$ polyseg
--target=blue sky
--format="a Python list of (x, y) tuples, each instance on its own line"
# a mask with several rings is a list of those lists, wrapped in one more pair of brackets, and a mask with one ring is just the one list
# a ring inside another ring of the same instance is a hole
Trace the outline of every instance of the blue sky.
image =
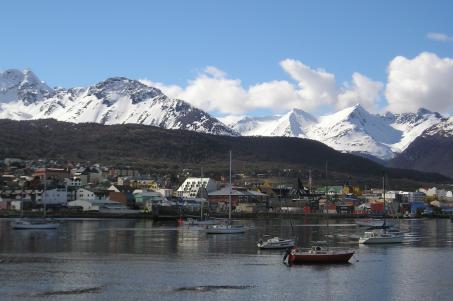
[[(214, 66), (225, 73), (228, 78), (239, 79), (244, 87), (277, 80), (295, 82), (279, 64), (282, 60), (290, 59), (299, 61), (313, 69), (321, 68), (334, 75), (338, 86), (351, 81), (352, 73), (357, 72), (375, 81), (386, 83), (388, 63), (398, 55), (411, 59), (423, 52), (435, 53), (440, 58), (453, 57), (453, 43), (449, 41), (437, 41), (426, 38), (429, 32), (441, 33), (453, 37), (453, 1), (241, 1), (43, 1), (2, 1), (0, 13), (0, 70), (11, 68), (30, 69), (51, 86), (83, 86), (95, 83), (110, 76), (123, 76), (182, 86), (201, 75), (206, 66)], [(223, 111), (213, 106), (209, 111)], [(253, 111), (259, 111), (263, 108), (249, 107)], [(325, 110), (321, 106), (312, 110)]]

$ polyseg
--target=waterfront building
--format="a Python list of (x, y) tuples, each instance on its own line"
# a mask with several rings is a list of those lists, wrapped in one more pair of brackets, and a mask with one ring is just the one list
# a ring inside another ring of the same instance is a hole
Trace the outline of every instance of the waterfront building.
[(96, 205), (91, 202), (87, 200), (77, 200), (69, 202), (68, 202), (67, 206), (70, 208), (81, 208), (83, 212), (84, 211), (94, 211), (96, 212), (100, 210), (99, 205)]
[(204, 178), (188, 177), (183, 183), (177, 190), (177, 197), (207, 197), (208, 194), (216, 190), (217, 190), (218, 186), (216, 181), (210, 178)]
[(152, 208), (152, 205), (159, 205), (166, 202), (166, 198), (159, 192), (153, 190), (145, 189), (137, 189), (132, 192), (135, 199), (135, 204), (140, 208), (148, 208), (148, 209)]
[[(268, 196), (262, 192), (256, 191), (252, 191), (242, 187), (231, 187), (231, 203), (233, 209), (237, 208), (240, 204), (249, 204), (247, 205), (242, 205), (242, 209), (247, 211), (251, 210), (245, 208), (252, 206), (259, 207), (266, 206), (268, 200)], [(208, 200), (210, 208), (216, 210), (220, 211), (227, 210), (228, 206), (230, 191), (230, 187), (223, 187), (225, 188), (208, 193)]]
[(49, 190), (44, 191), (44, 192), (39, 201), (42, 205), (45, 201), (45, 204), (50, 205), (62, 205), (67, 204), (68, 198), (67, 192), (66, 188), (57, 188)]

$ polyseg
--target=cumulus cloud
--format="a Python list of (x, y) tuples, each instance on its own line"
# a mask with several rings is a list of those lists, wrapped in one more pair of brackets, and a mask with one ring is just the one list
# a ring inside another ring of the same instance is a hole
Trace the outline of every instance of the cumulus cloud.
[(329, 73), (322, 69), (313, 69), (296, 60), (286, 59), (280, 63), (281, 66), (292, 78), (298, 82), (299, 89), (298, 93), (301, 99), (313, 106), (310, 102), (314, 102), (316, 104), (328, 104), (335, 101), (338, 91), (334, 74)]
[(376, 111), (380, 108), (377, 107), (377, 102), (380, 98), (381, 92), (384, 86), (382, 82), (374, 81), (363, 75), (359, 73), (355, 72), (352, 77), (352, 84), (350, 87), (346, 84), (348, 87), (343, 89), (343, 90), (338, 96), (338, 100), (336, 106), (339, 110), (359, 103), (366, 109), (370, 111)]
[(195, 106), (207, 111), (228, 114), (242, 114), (251, 110), (260, 109), (268, 109), (276, 113), (284, 112), (294, 108), (302, 109), (311, 112), (324, 105), (332, 105), (340, 108), (358, 103), (369, 109), (374, 109), (382, 87), (381, 83), (375, 82), (358, 73), (354, 73), (351, 84), (337, 86), (335, 75), (322, 69), (313, 69), (299, 61), (290, 59), (286, 59), (280, 62), (280, 66), (290, 77), (292, 81), (282, 80), (275, 80), (244, 87), (239, 79), (230, 79), (226, 73), (213, 66), (206, 67), (193, 79), (188, 81), (187, 86), (167, 85), (147, 80), (141, 80), (145, 84), (159, 88), (168, 96), (185, 100)]
[(453, 42), (453, 37), (451, 36), (449, 36), (443, 33), (430, 32), (425, 36), (429, 39), (434, 41), (445, 42)]
[(446, 112), (453, 110), (453, 90), (452, 86), (453, 80), (453, 59), (447, 58), (441, 58), (432, 53), (424, 52), (412, 59), (401, 56), (395, 57), (390, 63), (388, 67), (388, 79), (385, 93), (389, 111), (398, 112), (416, 111), (419, 107), (424, 107), (433, 111)]

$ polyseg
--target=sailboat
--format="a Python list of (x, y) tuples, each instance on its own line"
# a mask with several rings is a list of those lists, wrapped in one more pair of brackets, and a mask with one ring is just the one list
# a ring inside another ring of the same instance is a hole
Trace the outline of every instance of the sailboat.
[(23, 218), (23, 205), (21, 202), (21, 218), (17, 220), (12, 223), (12, 228), (18, 230), (34, 229), (39, 230), (51, 230), (59, 228), (59, 224), (50, 219), (46, 218), (46, 204), (45, 199), (46, 187), (46, 170), (45, 168), (44, 181), (44, 189), (41, 197), (43, 205), (43, 218)]
[(366, 231), (363, 236), (359, 237), (359, 244), (385, 244), (402, 243), (404, 238), (403, 234), (399, 232), (387, 231), (388, 226), (385, 218), (386, 214), (385, 186), (385, 174), (383, 177), (383, 192), (384, 212), (384, 216), (382, 229), (380, 232), (374, 231)]
[(231, 210), (232, 206), (231, 202), (232, 180), (232, 153), (230, 150), (229, 155), (229, 179), (228, 202), (228, 207), (229, 215), (228, 220), (227, 222), (223, 224), (219, 224), (208, 226), (207, 230), (207, 234), (234, 234), (243, 233), (245, 232), (245, 228), (246, 227), (242, 226), (233, 225), (231, 219)]
[[(289, 265), (296, 264), (328, 264), (347, 263), (351, 259), (355, 252), (351, 250), (334, 250), (316, 245), (307, 250), (302, 250), (301, 248), (297, 247), (288, 250), (284, 256), (283, 261), (287, 261)], [(327, 230), (329, 226), (328, 219), (328, 208), (327, 185), (325, 195), (326, 199), (327, 219), (326, 217)], [(326, 180), (327, 178), (327, 161), (326, 163)]]

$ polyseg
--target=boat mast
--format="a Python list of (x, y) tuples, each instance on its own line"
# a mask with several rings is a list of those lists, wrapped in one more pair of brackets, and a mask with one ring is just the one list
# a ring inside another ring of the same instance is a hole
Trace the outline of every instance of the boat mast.
[(231, 212), (232, 206), (231, 202), (232, 184), (232, 152), (230, 149), (229, 154), (229, 192), (228, 196), (229, 200), (229, 221), (231, 224)]
[(41, 199), (42, 199), (43, 207), (43, 216), (46, 217), (46, 210), (45, 195), (47, 187), (47, 168), (45, 163), (44, 168), (44, 188)]
[(386, 231), (386, 199), (385, 182), (385, 171), (383, 174), (382, 185), (383, 183), (383, 211), (384, 215), (383, 220), (384, 218), (383, 228), (384, 226), (384, 231)]
[(326, 239), (327, 243), (327, 247), (329, 247), (329, 242), (328, 238), (329, 232), (329, 213), (328, 200), (328, 196), (327, 179), (327, 173), (328, 161), (326, 161), (325, 164), (325, 177), (326, 181), (325, 190), (325, 196), (326, 200), (325, 204), (326, 208), (326, 218), (327, 234)]

